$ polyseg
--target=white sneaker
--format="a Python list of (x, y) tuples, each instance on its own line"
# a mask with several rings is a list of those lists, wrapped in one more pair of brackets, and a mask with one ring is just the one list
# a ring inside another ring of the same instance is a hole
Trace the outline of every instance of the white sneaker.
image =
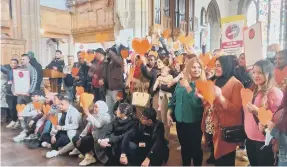
[(30, 140), (37, 139), (37, 135), (35, 134), (31, 134), (27, 137), (25, 137), (25, 140)]
[(20, 133), (19, 135), (13, 138), (14, 142), (18, 143), (22, 142), (25, 138), (26, 137), (26, 133)]
[(13, 128), (11, 127), (15, 126), (16, 122), (12, 121), (5, 127), (8, 128)]
[(96, 161), (95, 157), (89, 154), (86, 154), (85, 159), (78, 165), (83, 166), (85, 166), (95, 163)]
[(46, 158), (52, 158), (57, 156), (58, 155), (58, 151), (54, 150), (51, 151), (46, 153)]
[(86, 157), (82, 154), (80, 154), (79, 153), (78, 158), (83, 159)]
[(47, 142), (42, 142), (41, 145), (42, 147), (47, 148), (51, 148), (51, 144), (50, 144)]
[(12, 128), (13, 129), (18, 129), (20, 126), (20, 124), (18, 120)]
[(71, 156), (77, 155), (81, 154), (77, 148), (73, 149), (69, 154)]

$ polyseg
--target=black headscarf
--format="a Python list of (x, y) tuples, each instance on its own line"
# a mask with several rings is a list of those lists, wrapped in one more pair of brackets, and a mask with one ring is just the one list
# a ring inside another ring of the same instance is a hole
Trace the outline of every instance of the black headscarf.
[(222, 87), (227, 83), (230, 78), (234, 76), (234, 74), (236, 66), (236, 57), (232, 56), (221, 56), (217, 59), (220, 63), (222, 68), (222, 75), (220, 77), (216, 77), (216, 80), (215, 85), (221, 88)]

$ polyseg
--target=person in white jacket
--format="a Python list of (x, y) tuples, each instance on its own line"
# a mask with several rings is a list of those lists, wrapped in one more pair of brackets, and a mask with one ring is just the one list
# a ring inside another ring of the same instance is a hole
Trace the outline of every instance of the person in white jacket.
[(19, 135), (13, 138), (14, 141), (17, 142), (21, 142), (27, 137), (27, 133), (29, 130), (29, 124), (31, 124), (32, 119), (36, 117), (37, 115), (42, 114), (42, 111), (34, 108), (33, 102), (37, 102), (44, 103), (45, 101), (45, 99), (43, 95), (43, 92), (39, 91), (36, 91), (32, 93), (32, 102), (31, 102), (27, 104), (22, 112), (18, 112), (18, 120), (20, 121), (21, 127), (23, 130)]
[[(68, 97), (63, 97), (63, 98), (59, 100), (61, 101), (59, 107), (62, 113), (58, 113), (58, 125), (52, 127), (51, 134), (51, 139), (50, 143), (51, 143), (53, 149), (51, 152), (47, 152), (46, 156), (47, 158), (51, 158), (56, 156), (59, 154), (60, 150), (65, 148), (76, 134), (79, 127), (80, 122), (81, 118), (81, 115), (79, 111), (71, 105)], [(62, 148), (58, 151), (56, 151), (60, 148)]]

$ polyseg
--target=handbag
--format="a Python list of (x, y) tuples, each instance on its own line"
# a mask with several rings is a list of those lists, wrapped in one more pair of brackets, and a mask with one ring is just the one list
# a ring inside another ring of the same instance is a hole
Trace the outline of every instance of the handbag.
[(244, 142), (247, 137), (245, 132), (243, 120), (244, 120), (244, 113), (242, 109), (242, 124), (240, 125), (224, 127), (221, 125), (217, 112), (215, 111), (218, 119), (219, 125), (219, 127), (222, 132), (222, 140), (228, 143), (237, 143)]
[(144, 93), (143, 85), (141, 86), (142, 90), (141, 88), (142, 91), (134, 92), (132, 95), (132, 105), (139, 107), (147, 107), (149, 102), (150, 102), (150, 94), (145, 92)]

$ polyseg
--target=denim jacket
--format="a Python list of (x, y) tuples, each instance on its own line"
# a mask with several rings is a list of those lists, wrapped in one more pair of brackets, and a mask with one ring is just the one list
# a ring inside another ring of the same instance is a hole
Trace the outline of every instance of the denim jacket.
[(283, 162), (287, 162), (287, 132), (283, 133), (278, 130), (279, 129), (275, 127), (275, 128), (272, 129), (271, 134), (272, 136), (278, 140), (278, 143), (279, 147), (278, 145), (279, 152), (278, 156), (280, 161)]

